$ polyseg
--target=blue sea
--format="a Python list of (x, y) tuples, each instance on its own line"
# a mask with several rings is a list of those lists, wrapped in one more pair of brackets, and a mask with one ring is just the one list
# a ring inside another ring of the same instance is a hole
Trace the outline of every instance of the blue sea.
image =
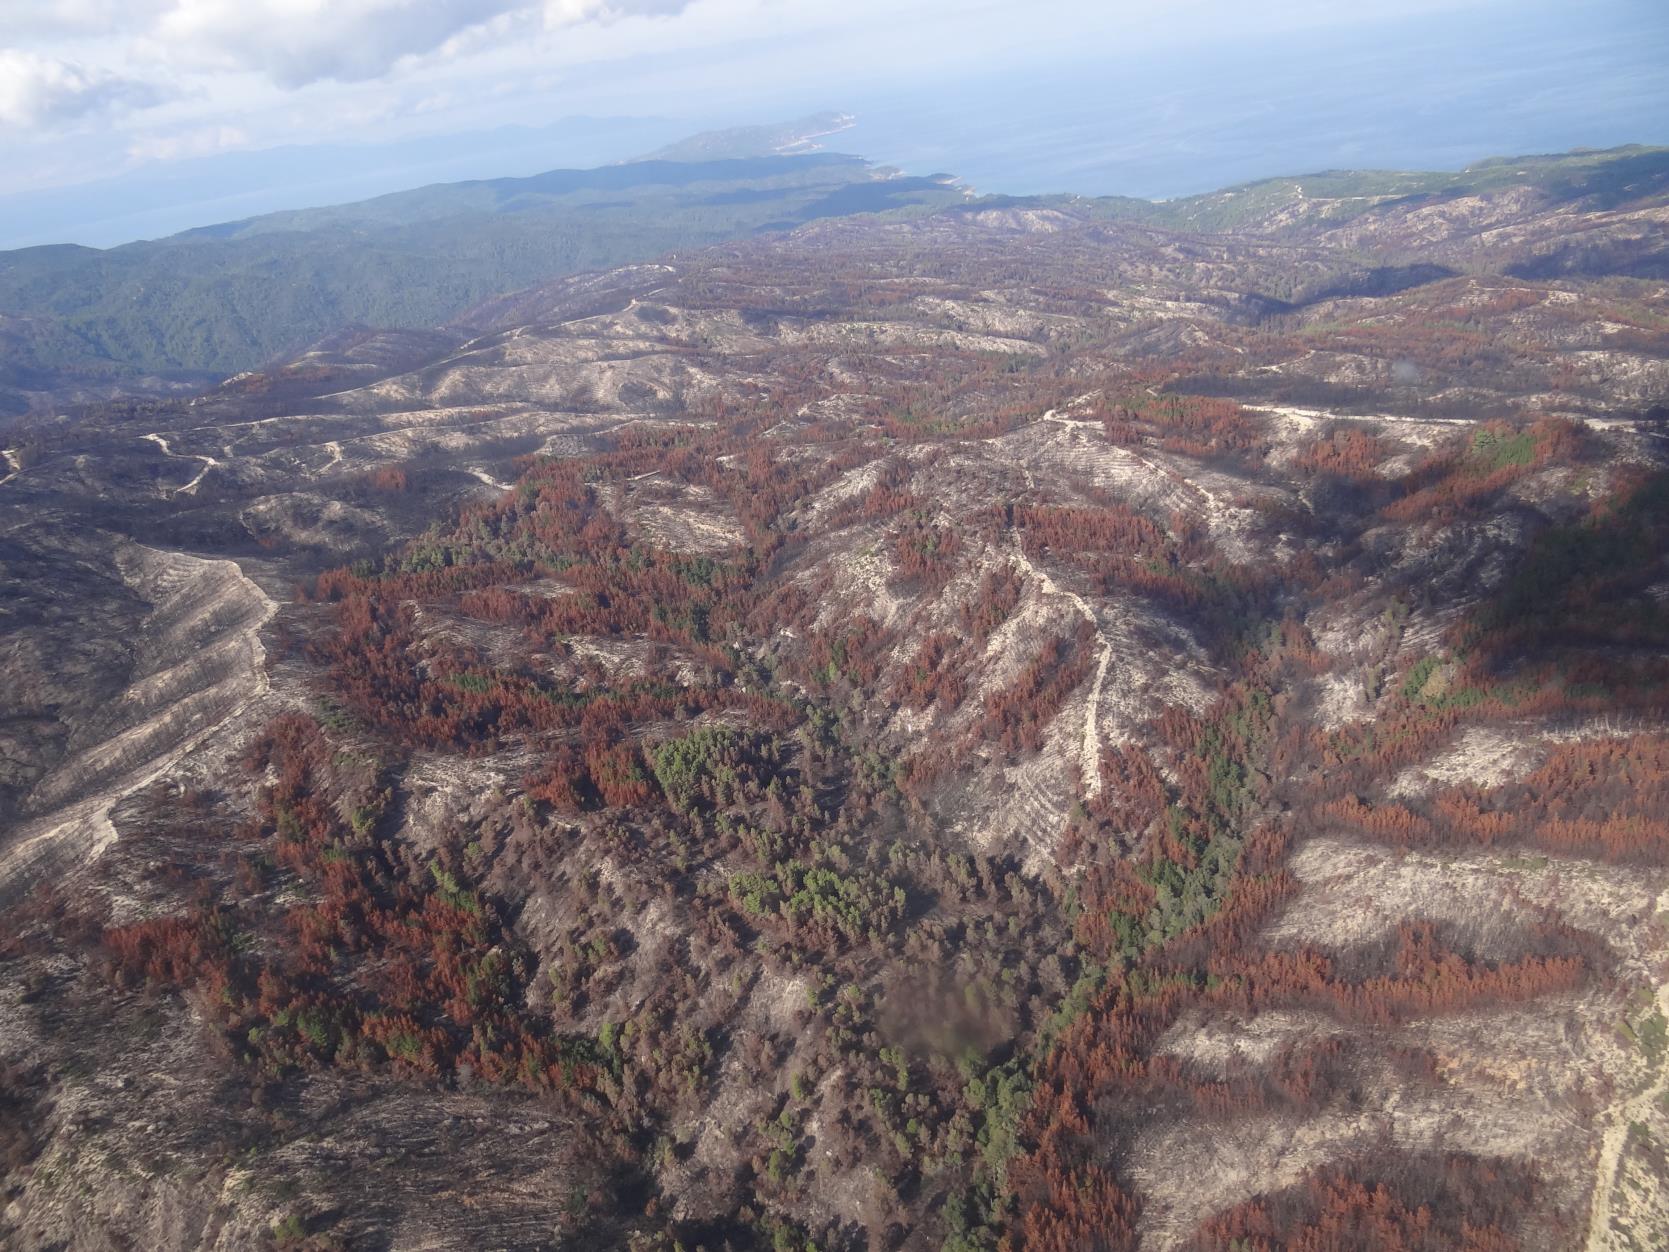
[(1342, 168), (1457, 169), (1482, 158), (1634, 143), (1669, 144), (1669, 0), (1628, 2), (1571, 0), (1557, 5), (1514, 2), (1447, 17), (1394, 20), (1340, 34), (1198, 46), (1161, 55), (1124, 56), (1117, 47), (1086, 49), (1081, 60), (889, 92), (838, 105), (859, 115), (858, 125), (826, 143), (896, 165), (912, 173), (952, 172), (980, 191), (1016, 194), (1056, 192), (1165, 198), (1204, 192), (1264, 177)]

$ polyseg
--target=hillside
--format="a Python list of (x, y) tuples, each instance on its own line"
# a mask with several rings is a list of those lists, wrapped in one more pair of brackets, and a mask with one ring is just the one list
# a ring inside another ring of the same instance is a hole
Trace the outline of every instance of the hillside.
[(623, 264), (831, 215), (943, 206), (961, 195), (938, 180), (898, 177), (850, 157), (811, 156), (647, 162), (518, 178), (437, 185), (348, 205), (278, 213), (105, 250), (60, 245), (0, 253), (0, 316), (42, 328), (26, 340), (9, 341), (0, 383), (0, 415), (166, 385), (200, 386), (290, 352), (343, 327), (420, 328), (443, 323), (486, 296), (533, 281)]
[(1116, 214), (1097, 201), (984, 201), (921, 213), (841, 217), (495, 295), (434, 328), (345, 331), (198, 396), (86, 407), (0, 449), (0, 675), (12, 697), (0, 730), (0, 1241), (21, 1248), (942, 1248), (1612, 1252), (1652, 1245), (1669, 1209), (1669, 448), (1669, 290), (1655, 270), (1669, 213), (1654, 182), (1627, 196), (1564, 192), (1490, 172), (1491, 186), (1307, 217), (1279, 207), (1229, 231)]
[[(1333, 172), (1264, 182), (1177, 201), (986, 197), (973, 201), (946, 175), (907, 177), (848, 156), (810, 152), (815, 137), (840, 130), (846, 116), (822, 113), (793, 123), (700, 134), (640, 161), (588, 170), (558, 170), (527, 178), (440, 184), (351, 204), (270, 214), (107, 250), (58, 245), (0, 253), (0, 419), (124, 394), (186, 392), (253, 368), (349, 326), (416, 330), (451, 321), (483, 298), (549, 278), (653, 259), (667, 253), (851, 214), (931, 211), (1068, 213), (1191, 231), (1256, 235), (1370, 251), (1383, 259), (1460, 265), (1473, 250), (1515, 248), (1510, 237), (1481, 245), (1479, 235), (1564, 208), (1585, 210), (1660, 203), (1669, 192), (1669, 152), (1648, 148), (1488, 161), (1458, 173)], [(1545, 272), (1613, 272), (1640, 277), (1669, 274), (1669, 256), (1660, 240), (1615, 257), (1580, 237), (1519, 262)], [(1396, 283), (1407, 264), (1379, 271)]]
[(1261, 232), (1341, 227), (1364, 215), (1410, 214), (1442, 208), (1463, 214), (1473, 206), (1498, 200), (1528, 201), (1543, 209), (1565, 204), (1606, 211), (1624, 204), (1660, 203), (1669, 193), (1669, 149), (1636, 145), (1613, 149), (1490, 159), (1456, 172), (1329, 171), (1298, 177), (1269, 179), (1213, 193), (1160, 204), (1154, 219), (1174, 227)]

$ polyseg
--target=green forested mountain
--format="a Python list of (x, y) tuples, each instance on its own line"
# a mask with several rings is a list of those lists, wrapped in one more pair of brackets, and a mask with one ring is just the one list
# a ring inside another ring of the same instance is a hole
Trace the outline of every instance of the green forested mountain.
[(945, 180), (897, 177), (850, 156), (810, 155), (696, 162), (645, 161), (590, 170), (559, 170), (531, 177), (436, 185), (353, 204), (267, 215), (104, 250), (69, 245), (28, 248), (0, 255), (0, 411), (21, 412), (43, 393), (62, 392), (66, 378), (94, 387), (147, 374), (186, 381), (244, 370), (347, 325), (435, 326), (489, 295), (565, 274), (618, 265), (826, 216), (943, 205), (961, 197)]

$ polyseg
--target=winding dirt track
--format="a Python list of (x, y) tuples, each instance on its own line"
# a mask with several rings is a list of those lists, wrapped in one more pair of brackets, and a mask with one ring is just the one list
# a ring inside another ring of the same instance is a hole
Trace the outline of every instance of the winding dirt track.
[[(1602, 1252), (1610, 1246), (1612, 1198), (1623, 1153), (1627, 1145), (1631, 1125), (1669, 1090), (1669, 1058), (1660, 1059), (1655, 1079), (1644, 1090), (1613, 1107), (1601, 1143), (1596, 1167), (1587, 1237), (1584, 1246), (1586, 1252)], [(1658, 987), (1655, 999), (1657, 1012), (1669, 1019), (1669, 985)], [(1669, 892), (1657, 902), (1660, 911)]]
[(201, 454), (181, 454), (173, 452), (166, 438), (159, 433), (150, 433), (141, 437), (145, 440), (155, 443), (165, 456), (173, 459), (196, 460), (204, 464), (192, 480), (168, 494), (174, 495), (194, 495), (198, 487), (208, 472), (220, 463), (216, 458)]

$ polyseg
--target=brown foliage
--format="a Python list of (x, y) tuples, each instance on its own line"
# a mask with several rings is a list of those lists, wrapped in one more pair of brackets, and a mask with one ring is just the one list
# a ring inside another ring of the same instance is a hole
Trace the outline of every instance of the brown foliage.
[(978, 735), (999, 740), (1007, 751), (1036, 751), (1042, 746), (1046, 729), (1068, 697), (1084, 681), (1093, 666), (1095, 654), (1091, 645), (1097, 635), (1094, 627), (1086, 621), (1079, 624), (1071, 638), (1053, 637), (1009, 685), (985, 697), (984, 713), (975, 730)]
[(1523, 778), (1489, 789), (1461, 785), (1438, 793), (1420, 811), (1399, 803), (1372, 805), (1353, 794), (1321, 804), (1316, 812), (1320, 819), (1381, 840), (1411, 847), (1461, 844), (1526, 846), (1553, 853), (1599, 857), (1609, 861), (1662, 863), (1669, 855), (1669, 827), (1662, 815), (1669, 810), (1669, 740), (1654, 734), (1559, 745), (1539, 768)]
[(945, 632), (934, 632), (925, 638), (900, 675), (894, 687), (893, 698), (906, 707), (920, 711), (938, 702), (944, 708), (954, 708), (960, 704), (965, 694), (965, 681), (958, 652), (959, 642), (956, 637)]
[(1513, 1234), (1536, 1191), (1534, 1179), (1519, 1165), (1454, 1154), (1441, 1158), (1400, 1158), (1392, 1154), (1350, 1166), (1329, 1166), (1311, 1173), (1303, 1182), (1280, 1193), (1256, 1197), (1210, 1219), (1189, 1242), (1195, 1252), (1510, 1252), (1522, 1246)]

